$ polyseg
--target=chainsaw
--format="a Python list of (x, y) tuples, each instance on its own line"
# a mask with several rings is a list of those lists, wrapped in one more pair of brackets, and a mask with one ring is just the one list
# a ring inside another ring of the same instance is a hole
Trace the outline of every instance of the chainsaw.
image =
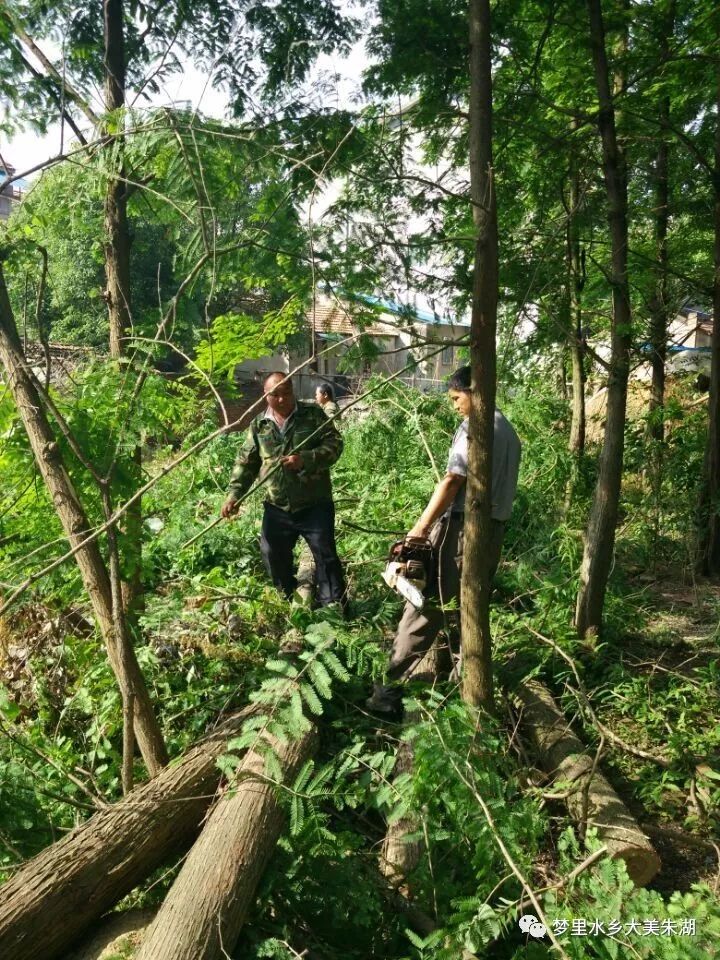
[(388, 586), (395, 590), (418, 610), (422, 609), (424, 602), (423, 592), (428, 583), (432, 562), (432, 544), (426, 537), (406, 537), (393, 544), (390, 550), (387, 563), (382, 575)]

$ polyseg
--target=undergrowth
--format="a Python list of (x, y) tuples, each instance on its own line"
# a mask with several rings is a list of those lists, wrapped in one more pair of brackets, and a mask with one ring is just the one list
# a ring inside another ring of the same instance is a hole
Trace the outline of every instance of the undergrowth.
[[(443, 466), (455, 422), (445, 399), (388, 384), (374, 402), (342, 424), (346, 450), (334, 471), (340, 554), (345, 558), (354, 618), (346, 624), (336, 612), (290, 605), (267, 585), (256, 544), (261, 516), (260, 496), (248, 501), (236, 522), (217, 525), (189, 549), (184, 545), (218, 513), (239, 436), (221, 437), (158, 483), (147, 497), (143, 571), (148, 594), (137, 640), (138, 655), (174, 756), (195, 740), (222, 714), (255, 698), (273, 715), (272, 727), (253, 719), (219, 762), (231, 784), (243, 749), (257, 742), (262, 727), (277, 736), (297, 736), (311, 720), (319, 720), (319, 752), (281, 792), (290, 824), (263, 882), (237, 954), (248, 958), (309, 956), (326, 959), (452, 960), (468, 949), (479, 956), (521, 958), (544, 955), (550, 941), (528, 939), (517, 926), (520, 914), (535, 913), (524, 882), (536, 891), (543, 916), (569, 957), (712, 957), (720, 930), (720, 913), (709, 886), (689, 884), (672, 894), (633, 889), (622, 864), (600, 860), (567, 885), (559, 883), (598, 846), (592, 832), (582, 841), (539, 788), (528, 789), (527, 774), (508, 715), (493, 723), (464, 706), (452, 685), (412, 690), (415, 720), (409, 727), (381, 726), (362, 707), (371, 682), (381, 676), (401, 601), (378, 580), (389, 542), (414, 522)], [(653, 599), (638, 591), (633, 571), (676, 569), (689, 557), (687, 534), (702, 450), (702, 431), (695, 415), (678, 413), (667, 447), (661, 511), (644, 473), (640, 432), (629, 427), (628, 470), (618, 546), (601, 643), (579, 643), (571, 624), (585, 521), (596, 468), (593, 450), (576, 470), (566, 449), (563, 403), (537, 383), (531, 394), (519, 392), (502, 405), (524, 442), (521, 481), (492, 605), (497, 673), (504, 696), (524, 677), (539, 676), (549, 685), (592, 748), (600, 734), (575, 695), (579, 678), (598, 716), (628, 741), (666, 759), (664, 767), (605, 745), (604, 763), (634, 808), (710, 839), (716, 830), (720, 744), (717, 664), (714, 660), (687, 672), (639, 672), (625, 654), (641, 641), (658, 656), (673, 639), (648, 632)], [(91, 813), (93, 793), (110, 800), (120, 797), (121, 705), (73, 568), (66, 566), (41, 585), (12, 628), (3, 632), (0, 701), (0, 872), (9, 878), (16, 866)], [(28, 452), (13, 428), (13, 412), (3, 406), (6, 427), (14, 438), (2, 455), (16, 507), (0, 548), (3, 580), (15, 582), (46, 560), (27, 556), (55, 530), (51, 507), (33, 475)], [(409, 882), (416, 902), (437, 927), (423, 938), (415, 932), (378, 872), (377, 861), (387, 819), (410, 818), (425, 853)], [(157, 470), (178, 451), (177, 435), (192, 443), (209, 425), (179, 397), (177, 410), (169, 399), (148, 469)], [(174, 875), (166, 868), (127, 901), (140, 906), (159, 902)], [(688, 816), (685, 798), (698, 774), (709, 799), (706, 817)], [(412, 742), (414, 773), (392, 777), (399, 740)], [(573, 932), (573, 921), (604, 924), (604, 935)], [(278, 653), (287, 635), (303, 641), (296, 655)], [(681, 921), (695, 920), (695, 934), (679, 934)], [(268, 776), (280, 777), (269, 752)], [(573, 659), (577, 676), (556, 648)]]

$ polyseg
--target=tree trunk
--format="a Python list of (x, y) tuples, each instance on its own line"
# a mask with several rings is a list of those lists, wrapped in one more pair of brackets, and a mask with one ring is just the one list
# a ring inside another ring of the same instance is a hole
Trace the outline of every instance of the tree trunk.
[[(575, 157), (571, 156), (570, 189), (567, 234), (568, 289), (570, 332), (570, 342), (572, 369), (572, 391), (573, 401), (569, 448), (577, 461), (584, 454), (586, 427), (585, 396), (585, 355), (582, 325), (582, 309), (581, 296), (584, 283), (578, 222), (578, 214), (580, 203), (580, 177)], [(571, 129), (576, 130), (580, 122), (573, 120)]]
[(610, 858), (624, 860), (631, 878), (637, 886), (646, 885), (660, 869), (660, 860), (649, 841), (605, 777), (598, 771), (584, 744), (575, 735), (547, 689), (538, 681), (528, 681), (520, 686), (517, 696), (522, 706), (522, 720), (529, 733), (543, 769), (565, 790), (569, 790), (566, 802), (571, 816), (584, 827), (596, 828), (600, 842), (607, 846)]
[(623, 465), (624, 433), (631, 338), (631, 316), (627, 270), (627, 174), (624, 156), (617, 142), (614, 109), (605, 44), (605, 35), (600, 0), (588, 0), (591, 43), (599, 103), (599, 127), (602, 140), (604, 173), (608, 202), (608, 216), (611, 239), (612, 328), (607, 397), (607, 417), (597, 483), (587, 529), (576, 610), (576, 624), (579, 635), (597, 634), (600, 630), (606, 589), (613, 556)]
[(469, 125), (471, 188), (476, 234), (470, 339), (470, 354), (472, 377), (472, 405), (469, 422), (469, 447), (461, 605), (461, 627), (463, 650), (463, 698), (470, 703), (492, 709), (494, 705), (489, 608), (490, 588), (490, 571), (485, 560), (485, 545), (491, 541), (492, 461), (496, 379), (496, 332), (498, 281), (498, 240), (492, 150), (492, 62), (490, 0), (469, 0), (470, 63), (470, 116)]
[(19, 960), (51, 960), (62, 957), (75, 940), (117, 902), (172, 855), (184, 851), (196, 833), (220, 781), (220, 773), (215, 762), (225, 750), (228, 737), (238, 733), (253, 708), (239, 712), (191, 750), (175, 765), (166, 768), (152, 781), (136, 789), (122, 801), (93, 815), (88, 821), (29, 861), (0, 889), (0, 956)]
[[(669, 315), (668, 292), (668, 253), (667, 240), (669, 220), (669, 148), (667, 129), (670, 124), (670, 97), (664, 94), (659, 103), (659, 139), (654, 172), (654, 225), (656, 260), (656, 276), (654, 292), (649, 305), (652, 380), (651, 384), (649, 436), (661, 444), (664, 438), (664, 418), (665, 370)], [(669, 5), (659, 38), (659, 51), (661, 62), (665, 62), (669, 55), (670, 41), (674, 31), (675, 5), (673, 0)], [(659, 475), (661, 470), (660, 451), (658, 451), (655, 473)]]
[[(234, 948), (254, 897), (257, 886), (282, 830), (284, 818), (276, 784), (266, 779), (265, 758), (251, 751), (238, 771), (239, 781), (236, 788), (225, 793), (213, 811), (201, 835), (194, 845), (152, 925), (148, 930), (135, 960), (219, 960), (230, 955)], [(272, 745), (282, 766), (285, 782), (292, 782), (300, 767), (313, 751), (316, 737), (313, 730), (298, 740), (283, 744), (275, 740)]]
[[(400, 889), (400, 893), (408, 893), (407, 880), (420, 862), (425, 848), (424, 842), (416, 836), (422, 827), (417, 817), (413, 812), (389, 823), (383, 843), (379, 861), (380, 871), (393, 887)], [(453, 667), (453, 658), (449, 640), (438, 637), (413, 674), (414, 680), (433, 687), (442, 679), (447, 677)], [(392, 775), (394, 779), (412, 773), (414, 760), (412, 740), (404, 739), (399, 743)], [(420, 722), (421, 718), (419, 711), (409, 711), (404, 718), (404, 726), (409, 728)]]
[[(45, 482), (71, 547), (78, 547), (90, 531), (91, 526), (65, 466), (56, 438), (45, 413), (43, 403), (32, 373), (25, 362), (6, 288), (3, 271), (0, 265), (0, 360), (6, 369), (8, 385), (26, 430), (36, 462)], [(154, 714), (148, 691), (129, 638), (118, 630), (114, 620), (110, 580), (97, 541), (93, 540), (78, 550), (75, 556), (107, 649), (109, 659), (123, 697), (134, 693), (134, 716), (137, 739), (149, 772), (152, 777), (167, 763), (168, 756), (158, 722)]]
[[(130, 327), (131, 320), (130, 301), (130, 238), (127, 219), (127, 192), (124, 169), (122, 165), (118, 176), (110, 176), (106, 189), (105, 206), (105, 251), (106, 293), (110, 331), (110, 355), (119, 359), (124, 353), (123, 339)], [(110, 122), (112, 129), (125, 122), (121, 112), (125, 105), (125, 53), (123, 0), (103, 0), (104, 21), (105, 75), (105, 107), (107, 114), (116, 114)]]
[[(585, 395), (585, 378), (584, 350), (581, 327), (575, 324), (571, 337), (572, 383), (573, 387), (573, 402), (569, 449), (576, 459), (580, 459), (584, 455), (586, 430)], [(579, 318), (580, 312), (572, 306), (572, 313)]]
[(716, 576), (720, 574), (720, 69), (716, 73), (717, 91), (717, 112), (715, 137), (714, 202), (715, 235), (714, 248), (714, 269), (713, 328), (711, 346), (711, 369), (709, 399), (709, 421), (700, 504), (700, 544), (699, 569), (706, 575)]
[[(130, 268), (131, 241), (127, 213), (128, 196), (125, 167), (122, 162), (116, 175), (110, 175), (107, 183), (104, 210), (106, 288), (105, 293), (108, 308), (110, 357), (120, 360), (126, 352), (125, 338), (132, 326)], [(124, 29), (124, 0), (103, 0), (104, 24), (105, 109), (107, 114), (115, 114), (109, 126), (122, 134), (125, 121), (122, 112), (125, 106), (126, 63)], [(143, 607), (142, 592), (142, 502), (138, 499), (128, 511), (123, 525), (125, 581), (124, 585), (125, 607), (130, 623), (134, 624)], [(142, 469), (142, 452), (139, 446), (133, 453), (134, 467), (131, 471), (134, 487), (138, 487)], [(122, 135), (117, 143), (122, 157), (123, 148)]]
[[(652, 379), (651, 383), (649, 436), (660, 443), (664, 440), (664, 415), (665, 371), (668, 329), (668, 303), (667, 280), (668, 253), (667, 248), (669, 190), (668, 185), (668, 143), (663, 138), (658, 147), (654, 173), (655, 185), (655, 232), (657, 275), (655, 289), (649, 305)], [(661, 107), (661, 115), (669, 121), (669, 98), (664, 98)]]
[[(408, 878), (420, 863), (424, 849), (424, 842), (417, 836), (421, 826), (416, 815), (411, 813), (390, 822), (382, 845), (379, 863), (380, 871), (393, 887), (400, 888), (404, 894), (410, 893), (407, 887)], [(414, 762), (412, 741), (402, 740), (398, 748), (393, 773), (393, 779), (412, 773)], [(405, 718), (406, 725), (417, 723), (419, 716), (414, 713)]]

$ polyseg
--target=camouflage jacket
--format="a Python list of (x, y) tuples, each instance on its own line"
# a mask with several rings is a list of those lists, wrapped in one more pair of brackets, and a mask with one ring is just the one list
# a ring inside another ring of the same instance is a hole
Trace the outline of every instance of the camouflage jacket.
[[(314, 404), (297, 401), (296, 409), (283, 435), (273, 420), (266, 417), (265, 412), (254, 419), (236, 459), (229, 486), (229, 495), (237, 499), (243, 496), (258, 477), (262, 480), (270, 475), (263, 488), (266, 501), (285, 510), (294, 511), (333, 497), (329, 467), (336, 462), (343, 450), (343, 441), (333, 424), (329, 423), (322, 409)], [(303, 467), (298, 473), (278, 465), (280, 458), (297, 452), (302, 457)]]
[(327, 417), (329, 418), (333, 417), (340, 412), (339, 406), (335, 401), (330, 401), (323, 406), (321, 408)]

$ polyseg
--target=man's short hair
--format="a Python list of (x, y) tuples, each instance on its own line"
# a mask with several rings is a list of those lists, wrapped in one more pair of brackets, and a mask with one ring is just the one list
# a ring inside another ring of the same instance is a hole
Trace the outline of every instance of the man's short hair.
[(468, 364), (459, 368), (449, 376), (447, 383), (447, 389), (452, 390), (469, 392), (471, 389), (471, 368)]
[(334, 398), (333, 388), (328, 384), (320, 384), (317, 388), (322, 396), (327, 398), (332, 401)]
[(270, 379), (274, 377), (278, 377), (284, 381), (288, 376), (288, 374), (282, 371), (273, 371), (265, 375), (262, 382), (263, 389), (265, 389)]

